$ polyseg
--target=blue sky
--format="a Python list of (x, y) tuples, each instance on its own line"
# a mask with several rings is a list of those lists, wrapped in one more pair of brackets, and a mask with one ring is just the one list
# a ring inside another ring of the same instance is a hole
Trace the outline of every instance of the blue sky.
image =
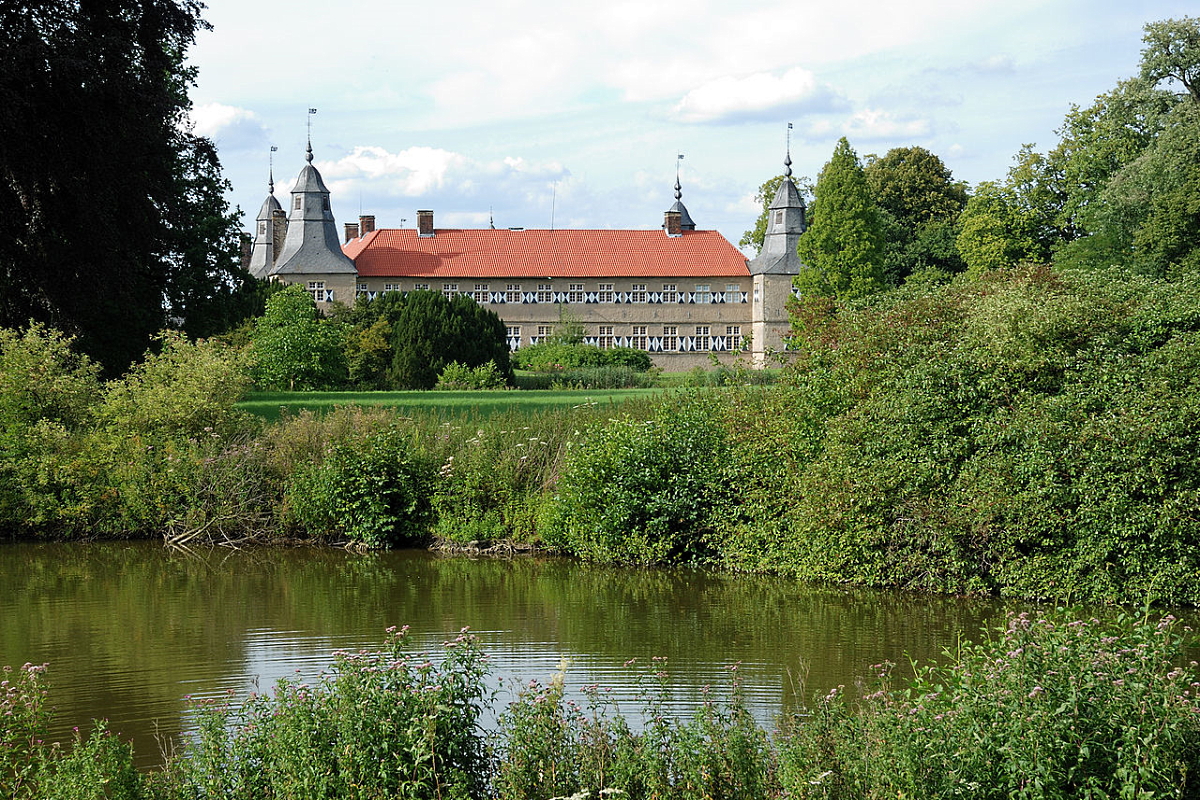
[(657, 228), (671, 203), (678, 153), (685, 203), (700, 228), (717, 229), (734, 243), (758, 216), (753, 191), (782, 168), (787, 124), (791, 121), (794, 173), (815, 178), (841, 135), (861, 156), (917, 144), (941, 156), (956, 177), (972, 184), (1002, 177), (1022, 143), (1047, 149), (1071, 104), (1084, 105), (1138, 69), (1143, 23), (1197, 13), (1193, 2), (983, 0), (819, 3), (802, 0), (739, 2), (628, 0), (589, 3), (507, 0), (440, 2), (209, 0), (205, 16), (214, 30), (201, 33), (188, 58), (200, 73), (192, 94), (194, 130), (215, 140), (232, 190), (230, 201), (252, 216), (265, 195), (272, 144), (277, 197), (284, 197), (302, 165), (310, 106), (315, 161), (331, 190), (338, 224), (372, 213), (381, 227), (415, 226), (415, 209), (432, 208), (438, 227), (517, 226), (532, 228)]

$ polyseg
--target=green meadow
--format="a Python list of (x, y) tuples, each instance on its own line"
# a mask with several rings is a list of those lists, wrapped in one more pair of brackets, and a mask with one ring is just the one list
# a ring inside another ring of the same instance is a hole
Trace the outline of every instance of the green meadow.
[(320, 413), (339, 407), (384, 407), (413, 412), (445, 411), (454, 413), (475, 412), (484, 415), (515, 410), (531, 411), (585, 405), (619, 405), (630, 399), (651, 397), (664, 393), (664, 388), (646, 389), (594, 390), (550, 390), (528, 391), (509, 390), (475, 391), (315, 392), (250, 392), (236, 407), (272, 422), (278, 421), (284, 414), (294, 414), (304, 410)]

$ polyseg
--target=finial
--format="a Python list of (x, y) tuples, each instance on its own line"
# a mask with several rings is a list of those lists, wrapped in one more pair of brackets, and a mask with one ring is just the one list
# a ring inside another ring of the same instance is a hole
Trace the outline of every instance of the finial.
[(278, 150), (278, 146), (270, 145), (269, 164), (269, 194), (273, 194), (274, 190), (273, 169), (273, 153)]
[(684, 154), (679, 154), (677, 157), (677, 170), (676, 179), (674, 187), (675, 192), (674, 195), (677, 201), (681, 200), (682, 194), (680, 180), (680, 163), (684, 158)]
[(308, 112), (307, 123), (308, 133), (307, 138), (308, 140), (306, 154), (306, 161), (311, 164), (313, 160), (313, 153), (311, 143), (311, 117), (317, 113), (317, 109), (309, 107)]
[(790, 179), (792, 175), (792, 168), (791, 170), (792, 161), (790, 157), (790, 137), (793, 127), (793, 123), (789, 122), (787, 126), (787, 138), (785, 164), (785, 176)]

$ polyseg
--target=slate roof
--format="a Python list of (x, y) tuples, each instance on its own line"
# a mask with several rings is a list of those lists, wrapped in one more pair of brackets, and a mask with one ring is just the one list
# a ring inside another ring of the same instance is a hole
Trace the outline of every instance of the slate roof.
[(669, 237), (661, 230), (578, 230), (438, 229), (433, 237), (419, 237), (415, 229), (380, 229), (345, 244), (342, 251), (354, 261), (360, 277), (503, 278), (743, 277), (749, 275), (746, 257), (716, 231), (684, 231), (680, 237)]

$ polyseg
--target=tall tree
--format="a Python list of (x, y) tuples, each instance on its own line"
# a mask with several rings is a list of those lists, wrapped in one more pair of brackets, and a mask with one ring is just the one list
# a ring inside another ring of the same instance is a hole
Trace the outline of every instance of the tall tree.
[(1140, 75), (1143, 79), (1155, 84), (1165, 80), (1177, 81), (1183, 87), (1192, 101), (1200, 103), (1200, 18), (1183, 17), (1179, 19), (1148, 23), (1144, 28), (1142, 59)]
[(836, 145), (832, 158), (821, 171), (815, 189), (815, 198), (810, 208), (810, 222), (807, 230), (799, 239), (798, 254), (811, 269), (803, 271), (794, 281), (802, 295), (812, 294), (842, 299), (862, 297), (884, 289), (883, 263), (884, 253), (883, 227), (881, 213), (873, 198), (857, 156), (844, 136)]
[(204, 24), (196, 0), (11, 0), (0, 4), (0, 184), (0, 325), (20, 326), (36, 319), (78, 336), (78, 344), (111, 372), (121, 370), (144, 351), (154, 333), (166, 323), (167, 310), (185, 315), (215, 293), (206, 284), (234, 286), (242, 281), (229, 243), (237, 237), (233, 219), (220, 196), (219, 166), (210, 145), (186, 132), (187, 92), (195, 73), (183, 65), (184, 53)]
[(914, 146), (890, 149), (882, 158), (869, 158), (863, 172), (875, 200), (881, 209), (885, 231), (884, 271), (888, 284), (899, 285), (914, 271), (934, 269), (947, 273), (960, 272), (964, 267), (954, 243), (957, 232), (957, 218), (967, 201), (966, 185), (953, 179), (951, 172), (940, 158), (925, 148)]
[(251, 339), (256, 383), (260, 388), (275, 390), (329, 390), (342, 388), (347, 381), (347, 366), (340, 323), (322, 318), (317, 310), (313, 297), (300, 285), (291, 285), (273, 294), (267, 301), (265, 314), (258, 319)]

